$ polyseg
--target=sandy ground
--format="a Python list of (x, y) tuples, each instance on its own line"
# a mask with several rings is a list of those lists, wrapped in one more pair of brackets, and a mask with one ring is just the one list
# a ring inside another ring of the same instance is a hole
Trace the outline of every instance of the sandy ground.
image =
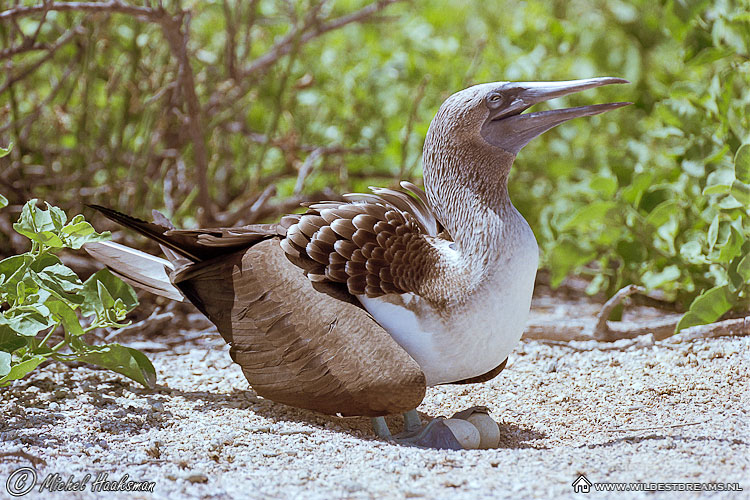
[[(484, 385), (431, 388), (419, 410), (425, 418), (448, 415), (474, 405), (486, 405), (501, 425), (501, 447), (491, 450), (445, 451), (408, 448), (375, 439), (367, 418), (336, 418), (290, 408), (257, 397), (233, 363), (218, 334), (208, 332), (200, 338), (150, 355), (158, 372), (158, 388), (151, 392), (115, 374), (90, 368), (53, 365), (0, 392), (0, 453), (22, 450), (45, 461), (35, 466), (39, 482), (58, 472), (62, 482), (92, 476), (83, 492), (52, 494), (37, 487), (23, 498), (277, 498), (281, 499), (384, 498), (472, 499), (477, 498), (587, 498), (574, 491), (572, 483), (581, 473), (593, 482), (706, 482), (737, 483), (744, 491), (701, 493), (658, 492), (604, 493), (591, 490), (590, 498), (750, 498), (750, 338), (724, 338), (680, 344), (655, 343), (648, 337), (614, 344), (576, 343), (568, 346), (522, 341), (502, 375)], [(129, 481), (154, 481), (154, 492), (93, 493), (90, 488), (99, 473), (108, 473), (107, 481), (118, 481), (127, 473)], [(26, 457), (0, 457), (0, 496), (9, 498), (5, 484), (15, 470), (32, 465)], [(565, 307), (562, 313), (589, 314), (599, 306), (585, 303)], [(391, 429), (400, 431), (400, 418), (391, 418)], [(550, 309), (537, 301), (536, 316)]]

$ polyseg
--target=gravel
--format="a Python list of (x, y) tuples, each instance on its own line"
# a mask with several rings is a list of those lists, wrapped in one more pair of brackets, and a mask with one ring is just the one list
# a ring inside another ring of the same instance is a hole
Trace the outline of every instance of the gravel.
[[(592, 482), (740, 483), (740, 492), (630, 492), (627, 498), (750, 498), (750, 337), (722, 338), (682, 344), (654, 343), (649, 336), (613, 345), (584, 341), (566, 346), (522, 341), (502, 375), (485, 384), (431, 388), (419, 410), (424, 418), (448, 415), (474, 405), (488, 406), (501, 428), (501, 447), (491, 450), (443, 451), (398, 446), (374, 438), (367, 418), (339, 418), (291, 408), (257, 397), (233, 362), (218, 334), (210, 333), (168, 351), (149, 354), (159, 374), (157, 390), (146, 390), (119, 375), (85, 366), (67, 367), (55, 363), (0, 391), (0, 454), (22, 451), (45, 461), (35, 466), (39, 482), (57, 472), (62, 482), (92, 476), (83, 492), (38, 492), (38, 486), (24, 498), (159, 498), (281, 498), (285, 499), (376, 498), (580, 498), (571, 485), (580, 474)], [(99, 473), (107, 473), (107, 480), (154, 481), (154, 492), (91, 492), (91, 484)], [(15, 470), (32, 465), (28, 458), (8, 454), (0, 459), (0, 491), (5, 494), (5, 482)], [(568, 304), (567, 312), (596, 312), (590, 304)], [(615, 493), (594, 492), (590, 495), (601, 499), (623, 495)], [(389, 419), (392, 430), (400, 430), (400, 418)]]

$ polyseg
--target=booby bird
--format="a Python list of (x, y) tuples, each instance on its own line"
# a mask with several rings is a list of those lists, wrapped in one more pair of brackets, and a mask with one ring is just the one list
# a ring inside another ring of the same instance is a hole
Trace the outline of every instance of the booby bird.
[(595, 115), (630, 104), (621, 102), (525, 113), (535, 103), (604, 85), (629, 83), (623, 79), (606, 77), (562, 82), (501, 82), (480, 84), (455, 93), (444, 102), (429, 126), (423, 150), (424, 190), (402, 181), (402, 190), (372, 188), (372, 194), (345, 194), (345, 200), (309, 204), (305, 214), (284, 216), (279, 223), (231, 228), (176, 230), (157, 212), (153, 224), (95, 205), (105, 216), (159, 242), (167, 257), (166, 261), (114, 243), (90, 244), (85, 249), (127, 281), (158, 294), (194, 303), (214, 324), (231, 347), (230, 353), (257, 394), (278, 402), (330, 414), (371, 416), (378, 436), (391, 436), (382, 416), (405, 412), (406, 431), (396, 439), (422, 446), (450, 448), (477, 447), (482, 436), (465, 440), (459, 434), (473, 431), (462, 425), (483, 409), (473, 409), (449, 420), (436, 419), (424, 426), (415, 412), (429, 385), (483, 382), (501, 372), (513, 347), (519, 342), (529, 309), (538, 262), (538, 248), (532, 229), (512, 204), (507, 191), (508, 174), (518, 152), (535, 137), (572, 118)]

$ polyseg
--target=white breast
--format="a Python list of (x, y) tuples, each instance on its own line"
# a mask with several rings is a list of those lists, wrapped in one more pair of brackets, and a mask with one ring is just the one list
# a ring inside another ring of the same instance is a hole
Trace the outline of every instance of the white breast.
[(538, 249), (532, 233), (531, 239), (503, 256), (493, 267), (492, 272), (465, 302), (448, 310), (448, 314), (434, 310), (428, 302), (415, 294), (390, 295), (376, 298), (357, 296), (366, 309), (415, 360), (423, 370), (429, 386), (452, 382), (485, 374), (502, 363), (520, 340), (529, 311), (538, 261)]

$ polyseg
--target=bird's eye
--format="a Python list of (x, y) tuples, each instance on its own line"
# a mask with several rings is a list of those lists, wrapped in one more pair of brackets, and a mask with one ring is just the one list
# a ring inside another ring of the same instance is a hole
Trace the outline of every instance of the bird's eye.
[(499, 105), (502, 101), (504, 97), (500, 94), (491, 94), (488, 99), (488, 101), (491, 105), (495, 106)]

